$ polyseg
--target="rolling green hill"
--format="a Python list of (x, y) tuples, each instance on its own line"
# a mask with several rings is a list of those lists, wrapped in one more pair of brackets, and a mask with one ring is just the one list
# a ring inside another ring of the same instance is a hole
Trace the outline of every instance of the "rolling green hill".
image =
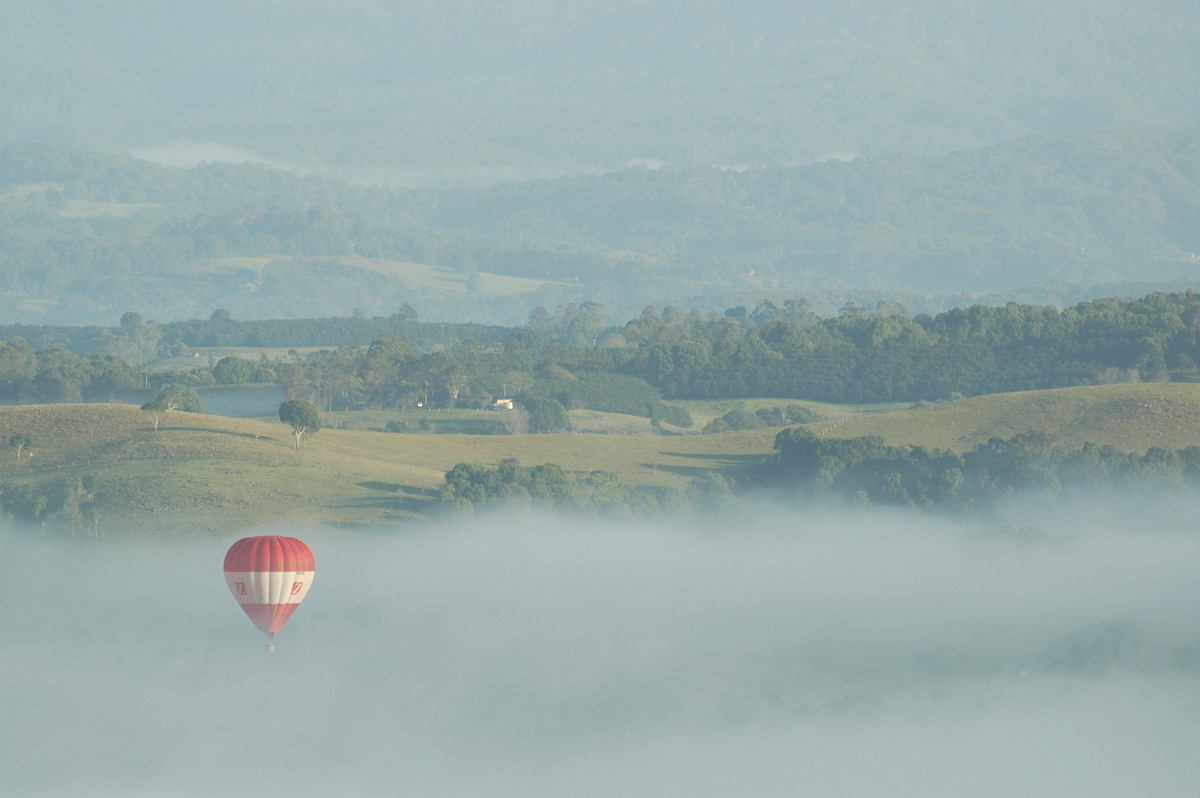
[(841, 438), (880, 434), (888, 444), (914, 444), (963, 452), (993, 437), (1007, 438), (1032, 430), (1043, 432), (1065, 447), (1075, 448), (1085, 442), (1112, 446), (1121, 451), (1143, 453), (1150, 447), (1182, 448), (1200, 444), (1200, 385), (1183, 383), (1109, 384), (1105, 385), (988, 395), (955, 401), (919, 405), (882, 413), (862, 413), (812, 425), (814, 432)]
[[(730, 477), (770, 455), (777, 427), (709, 435), (590, 434), (528, 435), (389, 434), (359, 429), (323, 429), (295, 451), (289, 428), (274, 421), (167, 412), (156, 434), (150, 416), (130, 405), (20, 405), (0, 409), (0, 441), (24, 434), (32, 443), (25, 452), (10, 447), (0, 460), (0, 483), (5, 501), (45, 496), (45, 507), (27, 510), (29, 517), (51, 517), (82, 535), (114, 537), (229, 535), (229, 531), (306, 524), (348, 527), (419, 522), (438, 512), (436, 494), (446, 471), (460, 462), (494, 465), (509, 457), (527, 465), (555, 462), (569, 472), (608, 471), (630, 486), (687, 487), (693, 479), (714, 471)], [(826, 408), (831, 420), (809, 425), (816, 434), (838, 437), (878, 434), (891, 444), (907, 443), (963, 451), (994, 436), (1005, 438), (1031, 430), (1043, 431), (1063, 446), (1076, 447), (1086, 441), (1139, 453), (1154, 445), (1176, 448), (1200, 444), (1200, 384), (1139, 384), (1014, 393), (897, 409)], [(72, 495), (81, 509), (65, 516), (60, 507)]]
[(93, 514), (76, 522), (81, 532), (111, 535), (226, 535), (231, 528), (250, 528), (283, 523), (354, 525), (419, 520), (436, 511), (435, 496), (445, 472), (459, 462), (495, 464), (511, 456), (528, 465), (553, 462), (572, 472), (611, 471), (626, 485), (686, 486), (691, 478), (710, 470), (737, 470), (769, 453), (774, 431), (767, 429), (728, 433), (721, 436), (670, 436), (574, 434), (517, 436), (399, 435), (357, 430), (326, 429), (306, 439), (301, 449), (295, 451), (289, 429), (280, 423), (177, 412), (166, 413), (156, 435), (150, 417), (131, 405), (25, 405), (0, 409), (0, 441), (21, 433), (31, 440), (30, 454), (17, 458), (16, 448), (0, 459), (0, 481), (9, 497), (29, 486), (35, 493), (49, 497), (48, 513), (65, 491), (91, 493)]

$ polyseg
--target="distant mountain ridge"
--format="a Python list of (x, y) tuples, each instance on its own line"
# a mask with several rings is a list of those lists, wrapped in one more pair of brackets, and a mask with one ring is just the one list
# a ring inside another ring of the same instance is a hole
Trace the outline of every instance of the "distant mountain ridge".
[(1091, 0), (1087, 2), (895, 0), (849, 0), (843, 2), (572, 0), (436, 0), (309, 0), (305, 2), (215, 0), (197, 5), (160, 0), (46, 1), (8, 4), (0, 34), (0, 141), (61, 140), (103, 149), (214, 146), (256, 153), (269, 161), (356, 178), (446, 184), (613, 170), (639, 159), (690, 165), (804, 164), (830, 153), (944, 152), (976, 148), (1032, 134), (1058, 135), (1098, 129), (1200, 125), (1200, 65), (1193, 52), (1200, 35), (1200, 5), (1184, 0)]

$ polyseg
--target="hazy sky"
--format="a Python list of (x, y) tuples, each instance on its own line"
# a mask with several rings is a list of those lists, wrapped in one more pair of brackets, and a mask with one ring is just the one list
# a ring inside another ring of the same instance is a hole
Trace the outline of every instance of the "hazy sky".
[(0, 790), (4, 796), (227, 796), (276, 795), (570, 796), (757, 795), (1072, 796), (1193, 795), (1200, 780), (1200, 579), (1200, 542), (1189, 529), (1196, 507), (1101, 511), (1080, 506), (1021, 520), (1039, 530), (994, 535), (912, 514), (745, 512), (736, 532), (685, 530), (657, 524), (566, 523), (545, 515), (481, 520), (453, 527), (349, 537), (279, 528), (309, 541), (318, 561), (313, 589), (270, 653), (225, 588), (220, 565), (229, 540), (149, 547), (36, 544), (15, 533), (0, 540)]
[(0, 141), (61, 140), (107, 149), (129, 149), (175, 163), (193, 156), (255, 159), (354, 177), (408, 182), (494, 180), (616, 169), (636, 159), (707, 165), (805, 163), (833, 152), (942, 151), (971, 148), (1037, 133), (1057, 134), (1112, 127), (1192, 126), (1200, 119), (1200, 66), (1192, 56), (1200, 25), (1200, 6), (1184, 0), (1007, 0), (851, 0), (841, 3), (758, 0), (555, 0), (413, 0), (400, 4), (376, 0), (217, 0), (185, 4), (166, 0), (43, 0), (37, 3), (0, 2), (0, 79)]

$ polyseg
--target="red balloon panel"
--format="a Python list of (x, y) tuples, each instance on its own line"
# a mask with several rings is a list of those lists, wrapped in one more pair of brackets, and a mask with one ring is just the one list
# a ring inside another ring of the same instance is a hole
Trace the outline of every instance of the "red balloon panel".
[(315, 561), (312, 553), (308, 546), (298, 539), (282, 536), (255, 536), (242, 539), (234, 543), (227, 552), (223, 569), (228, 572), (314, 571)]

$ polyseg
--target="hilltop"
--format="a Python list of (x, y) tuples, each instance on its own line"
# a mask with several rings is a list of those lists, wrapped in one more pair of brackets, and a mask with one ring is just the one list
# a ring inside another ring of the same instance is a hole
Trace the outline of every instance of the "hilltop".
[(918, 444), (928, 447), (962, 452), (994, 437), (1007, 438), (1031, 430), (1047, 433), (1058, 445), (1074, 449), (1086, 442), (1112, 446), (1121, 451), (1141, 454), (1151, 447), (1181, 448), (1200, 444), (1200, 385), (1192, 383), (1144, 383), (1079, 387), (985, 395), (951, 402), (924, 403), (880, 413), (860, 413), (810, 426), (816, 434), (842, 438), (877, 434), (890, 444)]

